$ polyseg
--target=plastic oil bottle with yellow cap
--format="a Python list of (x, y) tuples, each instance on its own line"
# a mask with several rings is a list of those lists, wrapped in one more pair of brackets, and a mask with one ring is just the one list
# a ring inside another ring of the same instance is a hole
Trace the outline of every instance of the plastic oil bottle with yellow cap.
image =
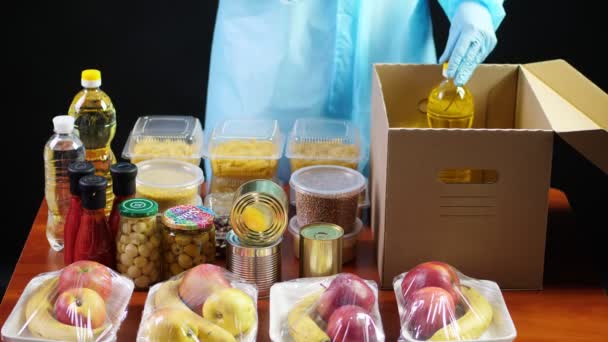
[(107, 178), (108, 186), (106, 192), (106, 216), (110, 213), (114, 196), (112, 190), (112, 180), (110, 170), (110, 166), (116, 162), (115, 156), (111, 149), (111, 142), (114, 137), (116, 129), (116, 111), (109, 96), (100, 89), (101, 83), (101, 74), (99, 70), (92, 69), (82, 70), (81, 84), (83, 88), (74, 98), (69, 109), (69, 115), (75, 118), (75, 128), (86, 149), (86, 160), (92, 163), (95, 167), (97, 175)]
[[(459, 86), (454, 83), (454, 80), (447, 77), (447, 69), (448, 63), (444, 63), (442, 69), (442, 74), (444, 78), (429, 94), (427, 104), (427, 119), (430, 128), (469, 128), (472, 126), (474, 117), (474, 99), (469, 89), (463, 85)], [(448, 169), (440, 171), (439, 178), (446, 183), (471, 183), (471, 170), (467, 169)]]

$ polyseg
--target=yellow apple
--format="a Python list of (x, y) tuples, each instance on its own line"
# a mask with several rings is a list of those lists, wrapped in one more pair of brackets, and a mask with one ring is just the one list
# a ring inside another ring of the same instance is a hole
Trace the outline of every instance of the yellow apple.
[(256, 322), (257, 318), (257, 314), (254, 302), (248, 295), (241, 290), (234, 288), (223, 289), (213, 293), (205, 302), (203, 308), (203, 317), (223, 328), (231, 334), (236, 335), (246, 333)]

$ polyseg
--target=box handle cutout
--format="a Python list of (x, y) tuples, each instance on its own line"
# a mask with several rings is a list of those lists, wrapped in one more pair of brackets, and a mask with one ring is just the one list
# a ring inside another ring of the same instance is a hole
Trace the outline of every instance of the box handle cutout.
[(460, 168), (456, 169), (444, 169), (439, 171), (438, 176), (439, 181), (445, 184), (494, 184), (498, 182), (498, 174), (497, 170), (485, 169), (473, 169)]

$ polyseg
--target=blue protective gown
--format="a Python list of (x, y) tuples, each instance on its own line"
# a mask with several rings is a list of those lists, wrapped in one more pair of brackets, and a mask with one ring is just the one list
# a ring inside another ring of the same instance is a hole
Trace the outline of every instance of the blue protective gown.
[[(369, 146), (371, 73), (373, 63), (436, 63), (437, 59), (433, 38), (428, 0), (302, 0), (298, 1), (274, 0), (220, 0), (212, 46), (205, 124), (207, 135), (222, 119), (247, 118), (267, 118), (278, 119), (283, 133), (288, 133), (295, 119), (302, 117), (327, 117), (353, 120), (360, 128), (365, 146)], [(495, 29), (505, 15), (501, 0), (474, 0), (485, 5), (491, 14)], [(448, 17), (451, 18), (460, 2), (472, 0), (438, 0)], [(287, 174), (282, 166), (282, 177)]]

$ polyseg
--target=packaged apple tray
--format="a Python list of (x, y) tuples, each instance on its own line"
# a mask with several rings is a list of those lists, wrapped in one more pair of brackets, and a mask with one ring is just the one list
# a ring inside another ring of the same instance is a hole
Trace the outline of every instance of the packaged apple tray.
[(109, 268), (92, 261), (78, 261), (58, 271), (40, 274), (29, 282), (13, 310), (2, 328), (3, 341), (113, 341), (122, 321), (126, 316), (126, 311), (134, 286), (131, 280), (114, 272)]
[(386, 341), (378, 308), (378, 290), (375, 282), (368, 280), (364, 280), (354, 274), (342, 273), (335, 276), (319, 278), (305, 278), (279, 283), (272, 286), (270, 293), (270, 339), (275, 342), (311, 342), (349, 342), (353, 341), (366, 342)]
[(426, 262), (396, 277), (393, 282), (394, 289), (397, 300), (401, 326), (401, 335), (399, 341), (475, 341), (509, 342), (514, 340), (516, 336), (516, 331), (499, 288), (495, 282), (470, 278), (457, 271), (449, 265), (441, 262)]
[(217, 341), (228, 342), (232, 341), (247, 342), (256, 340), (258, 326), (257, 305), (257, 289), (254, 285), (238, 278), (233, 274), (222, 268), (211, 264), (201, 264), (166, 281), (155, 285), (149, 290), (137, 336), (137, 342), (196, 341)]

